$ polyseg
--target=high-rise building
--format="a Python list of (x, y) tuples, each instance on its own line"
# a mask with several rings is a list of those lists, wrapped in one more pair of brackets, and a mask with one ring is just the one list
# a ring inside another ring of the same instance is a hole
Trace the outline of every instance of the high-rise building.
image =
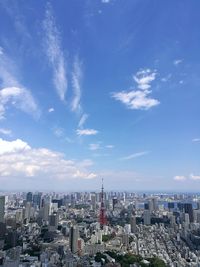
[(150, 212), (156, 211), (158, 209), (158, 205), (157, 198), (152, 198), (148, 200), (148, 208)]
[(33, 196), (32, 192), (28, 192), (26, 196), (26, 201), (31, 203), (33, 200)]
[(78, 253), (78, 242), (79, 234), (79, 230), (78, 226), (73, 226), (70, 228), (69, 239), (70, 248), (72, 252), (73, 253)]
[(92, 209), (95, 210), (96, 210), (96, 196), (97, 195), (93, 194), (91, 196), (91, 201)]
[(179, 202), (178, 201), (177, 206), (180, 211), (183, 211), (184, 209), (184, 203)]
[(41, 203), (42, 193), (37, 193), (33, 195), (33, 202), (34, 206), (40, 208), (41, 207)]
[(131, 233), (135, 233), (137, 229), (136, 224), (136, 217), (134, 216), (133, 215), (130, 219), (131, 229)]
[(146, 225), (150, 225), (151, 223), (151, 215), (150, 210), (144, 210), (143, 217), (145, 226)]
[(28, 202), (26, 204), (25, 210), (25, 214), (24, 219), (28, 220), (26, 221), (29, 222), (30, 221), (31, 213), (31, 204), (32, 203)]
[(148, 201), (148, 210), (151, 212), (153, 212), (154, 208), (153, 205), (153, 201), (154, 200), (150, 199)]
[(175, 202), (168, 202), (168, 208), (171, 212), (172, 208), (173, 210), (175, 206), (174, 203)]
[(56, 214), (53, 214), (49, 215), (49, 231), (53, 231), (57, 230), (58, 226), (59, 218), (58, 219), (58, 214), (54, 213)]
[(114, 207), (112, 207), (114, 211), (116, 204), (117, 206), (118, 201), (117, 197), (114, 197), (112, 200), (112, 205)]
[(4, 222), (5, 208), (5, 196), (0, 196), (0, 222)]
[(194, 222), (193, 209), (192, 204), (190, 203), (185, 203), (184, 205), (184, 209), (185, 213), (189, 214), (189, 217), (190, 223), (193, 222)]
[(49, 220), (50, 208), (50, 203), (46, 202), (45, 201), (43, 208), (42, 216), (43, 220), (48, 221)]

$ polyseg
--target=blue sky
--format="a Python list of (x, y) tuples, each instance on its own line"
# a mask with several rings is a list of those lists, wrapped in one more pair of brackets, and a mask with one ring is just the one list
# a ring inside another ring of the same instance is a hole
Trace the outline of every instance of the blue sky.
[(175, 0), (167, 1), (143, 0), (118, 0), (30, 1), (0, 1), (0, 177), (2, 190), (98, 190), (101, 185), (101, 177), (105, 179), (105, 188), (109, 190), (157, 190), (196, 191), (200, 183), (200, 125), (199, 121), (200, 109), (199, 101), (200, 97), (200, 52), (199, 12), (200, 5), (198, 1)]

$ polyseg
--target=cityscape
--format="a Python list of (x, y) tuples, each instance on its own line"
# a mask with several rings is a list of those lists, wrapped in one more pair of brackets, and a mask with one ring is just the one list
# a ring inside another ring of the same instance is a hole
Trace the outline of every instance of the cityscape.
[(200, 52), (200, 0), (42, 0), (0, 0), (0, 267), (200, 267)]
[(0, 266), (18, 266), (22, 267), (35, 266), (53, 267), (58, 266), (74, 267), (79, 266), (143, 266), (166, 266), (177, 267), (192, 266), (196, 267), (200, 265), (200, 194), (163, 194), (123, 192), (105, 192), (102, 184), (102, 189), (97, 192), (46, 193), (38, 192), (18, 192), (0, 196)]

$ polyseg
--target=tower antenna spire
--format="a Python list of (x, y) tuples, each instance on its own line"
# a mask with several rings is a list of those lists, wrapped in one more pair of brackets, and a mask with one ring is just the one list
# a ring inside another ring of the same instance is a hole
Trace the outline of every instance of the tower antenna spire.
[(102, 181), (101, 196), (101, 204), (100, 209), (99, 220), (101, 228), (103, 228), (103, 225), (106, 225), (107, 221), (106, 216), (106, 212), (104, 200), (104, 180), (102, 177)]

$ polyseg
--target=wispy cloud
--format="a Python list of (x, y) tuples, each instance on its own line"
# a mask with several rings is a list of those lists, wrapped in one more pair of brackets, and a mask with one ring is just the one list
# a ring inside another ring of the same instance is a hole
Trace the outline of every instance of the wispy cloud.
[(183, 60), (181, 59), (177, 59), (175, 60), (174, 60), (173, 64), (176, 66), (183, 62)]
[(0, 47), (0, 55), (3, 55), (3, 49), (4, 48)]
[(11, 105), (18, 109), (30, 114), (36, 118), (40, 117), (40, 111), (34, 98), (29, 90), (19, 82), (15, 64), (12, 61), (5, 53), (1, 47), (0, 62), (0, 85), (2, 89), (0, 91), (0, 119), (4, 119), (7, 108)]
[(152, 71), (149, 69), (143, 69), (145, 70), (141, 70), (136, 73), (136, 75), (133, 75), (133, 78), (138, 85), (138, 87), (139, 89), (146, 90), (150, 88), (151, 86), (151, 82), (155, 80), (156, 76), (156, 71)]
[(177, 181), (185, 181), (187, 178), (184, 176), (178, 176), (178, 175), (174, 177), (174, 180)]
[(48, 109), (48, 112), (51, 113), (55, 111), (53, 107), (52, 107)]
[(81, 98), (81, 89), (82, 71), (82, 64), (78, 57), (79, 56), (76, 56), (73, 65), (72, 80), (72, 84), (74, 96), (72, 101), (71, 106), (72, 111), (81, 111), (81, 106), (80, 102)]
[(56, 126), (53, 130), (54, 135), (57, 137), (63, 137), (64, 135), (64, 129), (57, 127)]
[(200, 175), (198, 175), (190, 174), (190, 179), (193, 180), (200, 180)]
[(150, 153), (150, 151), (141, 151), (143, 152), (139, 152), (126, 156), (127, 157), (122, 157), (121, 160), (128, 160), (133, 159), (146, 155)]
[(12, 135), (12, 131), (8, 129), (2, 128), (0, 128), (0, 134), (7, 135), (7, 136), (11, 136)]
[(186, 176), (180, 176), (178, 175), (174, 177), (174, 180), (178, 181), (182, 181), (191, 180), (196, 181), (200, 180), (200, 175), (195, 175), (191, 173), (190, 175)]
[(107, 4), (111, 2), (111, 0), (101, 0), (102, 3)]
[(20, 36), (21, 42), (19, 44), (23, 46), (20, 48), (24, 49), (24, 42), (25, 44), (27, 40), (31, 40), (32, 37), (29, 29), (27, 27), (26, 15), (25, 17), (22, 11), (23, 9), (18, 1), (8, 1), (10, 2), (5, 1), (1, 1), (0, 4), (0, 6), (4, 8), (4, 9), (7, 13), (12, 21), (16, 31)]
[(84, 113), (81, 117), (79, 121), (78, 126), (79, 128), (83, 127), (83, 126), (88, 118), (90, 116), (88, 114)]
[(105, 147), (109, 149), (115, 148), (114, 147), (114, 145), (106, 145)]
[(61, 48), (61, 38), (60, 33), (57, 28), (54, 16), (53, 15), (52, 8), (50, 4), (47, 4), (46, 12), (44, 22), (43, 20), (44, 36), (44, 50), (46, 53), (49, 62), (53, 70), (53, 82), (59, 96), (62, 101), (66, 100), (65, 99), (65, 95), (67, 90), (68, 83), (67, 80), (66, 69), (66, 65), (63, 52)]
[(112, 97), (117, 100), (121, 101), (124, 104), (130, 109), (136, 109), (147, 110), (153, 107), (158, 105), (160, 103), (158, 100), (151, 97), (150, 98), (150, 94), (153, 92), (150, 90), (151, 84), (151, 82), (155, 80), (156, 76), (156, 71), (151, 71), (150, 69), (146, 69), (140, 71), (135, 74), (137, 75), (133, 75), (133, 78), (137, 84), (138, 90), (133, 90), (117, 92), (112, 93)]
[(89, 135), (87, 136), (91, 135), (95, 135), (98, 134), (98, 131), (93, 129), (77, 129), (76, 133), (78, 134), (76, 135), (82, 136), (87, 135), (85, 136)]
[(100, 144), (98, 143), (91, 143), (93, 144), (89, 144), (89, 149), (93, 151), (101, 149), (100, 148)]
[(17, 108), (36, 117), (38, 116), (38, 109), (36, 103), (31, 94), (28, 90), (24, 88), (14, 87), (8, 87), (1, 90), (0, 91), (0, 119), (4, 119), (5, 117), (5, 115), (6, 109), (9, 104), (13, 105)]
[(191, 140), (193, 141), (191, 142), (200, 142), (200, 138), (195, 138)]
[(171, 79), (172, 75), (173, 74), (169, 74), (164, 77), (162, 78), (161, 79), (162, 82), (167, 82)]

